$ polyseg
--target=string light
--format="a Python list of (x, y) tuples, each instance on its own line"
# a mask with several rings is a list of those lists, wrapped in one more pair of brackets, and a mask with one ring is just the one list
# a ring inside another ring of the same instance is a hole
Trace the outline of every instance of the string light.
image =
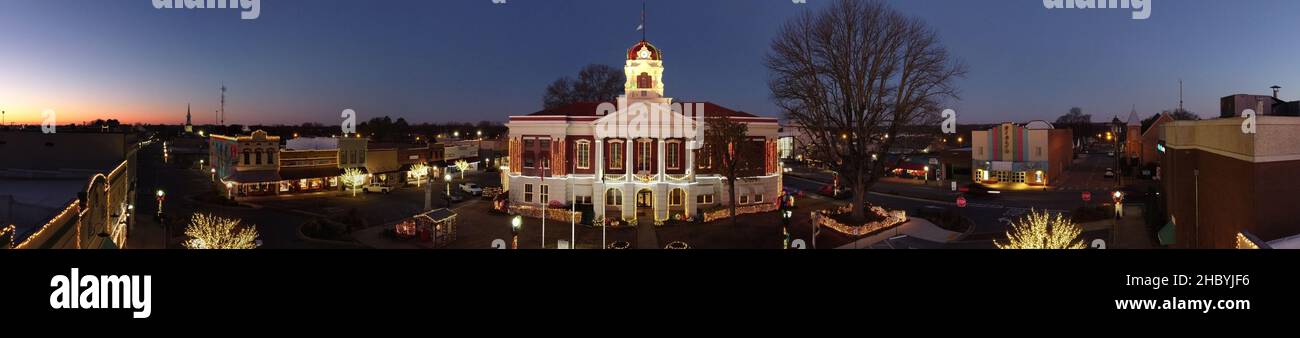
[(195, 213), (192, 217), (190, 224), (185, 230), (185, 234), (190, 238), (182, 244), (188, 249), (253, 249), (257, 247), (256, 240), (259, 234), (254, 226), (241, 227), (239, 219), (228, 219), (206, 214)]
[(852, 204), (831, 210), (819, 210), (811, 213), (811, 217), (813, 222), (818, 224), (822, 227), (831, 229), (842, 234), (853, 236), (858, 236), (871, 234), (899, 226), (906, 222), (908, 218), (905, 211), (897, 210), (893, 211), (889, 211), (878, 206), (873, 206), (867, 209), (870, 212), (884, 218), (883, 220), (869, 222), (865, 224), (857, 226), (844, 224), (835, 220), (832, 216), (848, 214), (851, 212)]
[(1083, 249), (1087, 246), (1079, 239), (1082, 233), (1081, 228), (1060, 214), (1053, 215), (1045, 211), (1041, 212), (1032, 210), (1029, 214), (1017, 221), (1008, 232), (1008, 242), (994, 242), (999, 249)]

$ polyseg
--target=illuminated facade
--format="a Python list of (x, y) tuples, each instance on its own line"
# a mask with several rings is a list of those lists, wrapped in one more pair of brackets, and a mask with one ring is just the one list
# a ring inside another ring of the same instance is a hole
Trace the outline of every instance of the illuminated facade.
[(1073, 159), (1072, 134), (1069, 129), (1056, 129), (1049, 123), (1042, 121), (1036, 121), (1023, 125), (1004, 123), (988, 130), (972, 131), (972, 163), (974, 171), (974, 181), (982, 183), (1021, 183), (1033, 186), (1047, 186), (1063, 172)]
[[(509, 127), (508, 191), (511, 204), (517, 206), (569, 205), (574, 204), (589, 207), (595, 219), (658, 221), (691, 217), (730, 204), (724, 178), (718, 174), (718, 164), (706, 154), (702, 138), (704, 118), (723, 117), (747, 124), (749, 141), (734, 147), (746, 164), (739, 175), (746, 178), (737, 182), (737, 205), (756, 210), (776, 202), (780, 193), (780, 170), (776, 152), (779, 129), (778, 120), (735, 111), (708, 102), (676, 102), (664, 95), (662, 50), (643, 40), (627, 51), (625, 92), (616, 103), (577, 103), (510, 118)], [(655, 109), (670, 105), (675, 109)]]

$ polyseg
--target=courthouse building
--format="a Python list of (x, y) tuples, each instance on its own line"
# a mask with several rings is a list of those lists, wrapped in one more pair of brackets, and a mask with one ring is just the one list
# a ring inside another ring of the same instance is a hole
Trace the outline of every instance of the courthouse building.
[[(775, 118), (761, 117), (706, 102), (678, 102), (665, 96), (664, 55), (660, 49), (643, 40), (627, 50), (625, 68), (625, 92), (614, 102), (576, 103), (509, 119), (508, 191), (512, 206), (533, 206), (574, 203), (591, 207), (595, 219), (636, 219), (643, 221), (695, 216), (699, 212), (735, 203), (752, 211), (761, 211), (774, 204), (781, 191), (779, 162), (775, 153), (780, 126)], [(707, 155), (703, 138), (704, 118), (725, 118), (747, 124), (749, 141), (735, 147), (747, 164), (737, 182), (737, 201), (728, 200), (726, 181), (719, 173), (716, 161)], [(654, 109), (673, 104), (681, 109)]]

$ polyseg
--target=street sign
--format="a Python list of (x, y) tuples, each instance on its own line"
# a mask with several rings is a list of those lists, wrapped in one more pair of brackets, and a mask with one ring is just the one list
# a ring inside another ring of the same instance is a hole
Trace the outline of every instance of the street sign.
[(1086, 191), (1082, 193), (1082, 200), (1085, 202), (1090, 202), (1092, 196), (1091, 192), (1088, 192)]
[(956, 201), (957, 206), (960, 208), (965, 208), (967, 205), (967, 199), (963, 196), (959, 196)]

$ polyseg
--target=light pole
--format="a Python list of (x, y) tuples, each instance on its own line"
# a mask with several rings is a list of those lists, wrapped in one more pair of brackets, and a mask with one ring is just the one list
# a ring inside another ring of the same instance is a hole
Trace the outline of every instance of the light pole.
[(216, 169), (214, 168), (210, 168), (211, 181), (214, 182), (215, 182), (215, 177)]
[(446, 194), (448, 206), (450, 206), (451, 201), (450, 188), (451, 175), (450, 174), (446, 174), (445, 173), (444, 178), (446, 185)]
[(233, 187), (235, 185), (231, 182), (226, 182), (227, 194), (228, 199), (233, 200)]
[(163, 203), (165, 200), (165, 192), (161, 189), (156, 191), (156, 198), (158, 203), (158, 207), (157, 214), (160, 215), (163, 213)]
[(511, 219), (512, 239), (512, 249), (518, 250), (518, 239), (522, 224), (522, 216), (517, 215)]

